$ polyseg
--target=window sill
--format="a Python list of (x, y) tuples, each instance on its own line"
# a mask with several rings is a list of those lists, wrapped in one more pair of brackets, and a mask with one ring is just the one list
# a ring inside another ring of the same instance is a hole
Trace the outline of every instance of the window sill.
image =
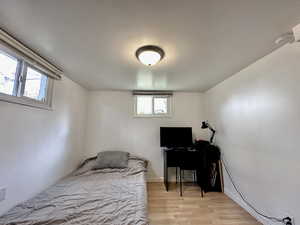
[(22, 105), (31, 107), (36, 108), (52, 111), (53, 110), (51, 106), (45, 103), (40, 102), (29, 98), (24, 97), (20, 97), (12, 96), (1, 93), (0, 94), (0, 101), (2, 101), (10, 103)]
[(168, 114), (169, 115), (135, 115), (132, 117), (137, 118), (172, 118), (172, 115)]

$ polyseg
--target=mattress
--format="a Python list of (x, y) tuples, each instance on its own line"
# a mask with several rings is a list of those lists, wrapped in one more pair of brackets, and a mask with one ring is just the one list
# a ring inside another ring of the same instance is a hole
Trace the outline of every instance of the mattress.
[(76, 171), (53, 186), (49, 188), (32, 199), (16, 206), (0, 218), (0, 225), (93, 225), (144, 225), (149, 224), (147, 213), (147, 197), (145, 175), (147, 161), (136, 157), (130, 157), (128, 168), (122, 169), (113, 169), (91, 170), (95, 160), (93, 159), (87, 161)]

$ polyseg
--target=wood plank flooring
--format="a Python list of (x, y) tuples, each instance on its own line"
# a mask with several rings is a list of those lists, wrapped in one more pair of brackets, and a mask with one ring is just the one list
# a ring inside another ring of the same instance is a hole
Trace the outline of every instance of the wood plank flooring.
[(169, 192), (166, 192), (163, 183), (148, 183), (148, 201), (150, 225), (262, 225), (249, 214), (224, 194), (222, 193), (215, 193), (211, 192), (204, 195), (204, 198), (201, 198), (200, 190), (198, 186), (187, 184), (184, 185), (183, 197), (179, 197), (179, 191), (175, 183), (171, 183)]

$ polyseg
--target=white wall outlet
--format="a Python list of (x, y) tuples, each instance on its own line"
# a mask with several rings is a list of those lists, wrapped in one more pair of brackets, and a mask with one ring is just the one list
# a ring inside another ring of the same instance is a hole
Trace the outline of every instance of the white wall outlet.
[(6, 188), (0, 188), (0, 202), (5, 200), (6, 196)]
[(283, 219), (283, 224), (288, 225), (295, 225), (294, 217), (290, 216), (290, 213), (288, 217), (287, 215), (287, 217)]

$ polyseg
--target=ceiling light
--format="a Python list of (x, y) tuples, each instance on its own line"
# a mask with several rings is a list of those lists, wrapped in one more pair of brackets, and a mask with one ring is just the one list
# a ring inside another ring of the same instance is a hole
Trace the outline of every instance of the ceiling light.
[(160, 60), (162, 60), (165, 54), (163, 50), (160, 47), (151, 45), (147, 45), (147, 46), (140, 47), (136, 52), (136, 56), (139, 61), (145, 65), (150, 66), (157, 64)]

